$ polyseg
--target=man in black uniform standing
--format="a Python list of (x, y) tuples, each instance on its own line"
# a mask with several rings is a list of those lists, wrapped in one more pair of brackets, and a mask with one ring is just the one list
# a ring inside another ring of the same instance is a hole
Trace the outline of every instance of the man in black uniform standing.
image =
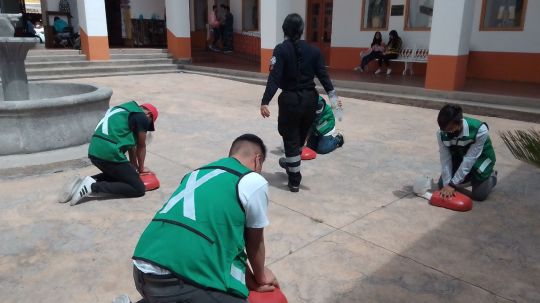
[(300, 172), (301, 158), (301, 150), (314, 120), (319, 95), (315, 88), (314, 76), (317, 77), (333, 102), (332, 107), (337, 106), (337, 97), (333, 86), (330, 80), (325, 66), (324, 59), (319, 49), (307, 44), (304, 40), (300, 40), (304, 27), (304, 23), (300, 15), (294, 13), (287, 16), (282, 26), (286, 40), (274, 48), (273, 55), (270, 62), (270, 72), (260, 108), (261, 114), (264, 118), (269, 117), (270, 113), (268, 105), (279, 87), (283, 90), (278, 99), (279, 110), (278, 121), (278, 130), (283, 139), (285, 151), (285, 157), (280, 159), (280, 164), (286, 171), (288, 175), (288, 187), (291, 192), (298, 192), (302, 177)]

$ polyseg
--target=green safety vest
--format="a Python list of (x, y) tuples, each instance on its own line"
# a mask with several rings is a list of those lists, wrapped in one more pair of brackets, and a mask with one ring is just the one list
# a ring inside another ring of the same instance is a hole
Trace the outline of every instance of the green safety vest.
[(314, 133), (318, 136), (323, 136), (327, 134), (335, 128), (335, 118), (331, 107), (326, 103), (322, 97), (319, 97), (319, 104), (318, 108), (321, 107), (321, 102), (324, 106), (321, 112), (317, 114), (315, 121)]
[(238, 195), (238, 184), (242, 177), (251, 171), (234, 158), (224, 158), (187, 174), (171, 197), (157, 213), (141, 236), (135, 250), (133, 259), (142, 260), (168, 270), (182, 279), (201, 287), (214, 289), (244, 298), (248, 297), (248, 290), (245, 284), (246, 260), (244, 233), (246, 221), (245, 213)]
[[(442, 143), (449, 148), (452, 158), (461, 163), (471, 145), (476, 141), (476, 137), (479, 129), (482, 125), (486, 124), (478, 120), (464, 116), (463, 121), (463, 136), (458, 138), (451, 138), (444, 132), (440, 132)], [(481, 154), (473, 166), (470, 173), (479, 181), (483, 181), (491, 176), (496, 160), (494, 149), (491, 142), (491, 139), (488, 137), (484, 144), (484, 146)]]
[(120, 105), (110, 108), (106, 113), (103, 119), (99, 122), (91, 139), (88, 152), (89, 155), (102, 160), (114, 162), (129, 162), (125, 153), (136, 144), (136, 140), (135, 135), (128, 125), (129, 114), (143, 111), (135, 101), (131, 101)]

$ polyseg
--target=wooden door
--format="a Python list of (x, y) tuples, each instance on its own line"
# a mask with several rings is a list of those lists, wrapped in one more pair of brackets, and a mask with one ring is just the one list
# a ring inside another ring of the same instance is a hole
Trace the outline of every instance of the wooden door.
[(307, 16), (307, 30), (306, 41), (311, 44), (319, 48), (324, 56), (326, 65), (329, 65), (330, 53), (330, 49), (332, 29), (333, 0), (308, 0)]
[(105, 5), (107, 25), (109, 45), (111, 47), (117, 46), (116, 47), (124, 45), (122, 35), (122, 17), (120, 4), (120, 0), (106, 0)]

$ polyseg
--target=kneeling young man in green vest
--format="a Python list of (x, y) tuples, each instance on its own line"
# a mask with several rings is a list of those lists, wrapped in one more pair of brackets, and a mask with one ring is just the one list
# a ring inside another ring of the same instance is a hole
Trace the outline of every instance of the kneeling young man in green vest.
[[(343, 135), (337, 132), (335, 126), (335, 118), (331, 106), (326, 103), (323, 97), (319, 96), (319, 98), (314, 123), (306, 145), (308, 147), (320, 154), (326, 154), (331, 152), (337, 148), (343, 146), (344, 142)], [(339, 106), (341, 106), (341, 101), (339, 101)]]
[[(245, 134), (234, 140), (230, 149), (229, 156), (193, 171), (184, 176), (179, 186), (162, 208), (158, 211), (141, 236), (135, 249), (133, 258), (135, 286), (146, 302), (219, 302), (226, 303), (247, 302), (248, 290), (269, 291), (278, 285), (274, 274), (264, 266), (265, 260), (264, 228), (269, 224), (267, 216), (268, 198), (268, 183), (260, 174), (266, 155), (266, 147), (260, 138), (251, 134)], [(247, 264), (248, 259), (251, 269)]]
[(451, 104), (447, 104), (440, 111), (437, 119), (440, 129), (437, 133), (442, 171), (439, 186), (441, 189), (441, 195), (446, 198), (452, 197), (457, 187), (465, 187), (469, 181), (472, 186), (472, 190), (471, 199), (478, 201), (482, 201), (486, 199), (497, 182), (497, 173), (494, 169), (496, 159), (494, 150), (488, 132), (488, 128), (487, 124), (475, 119), (463, 116), (462, 110), (460, 106)]
[[(97, 126), (90, 142), (88, 153), (91, 162), (103, 172), (92, 177), (76, 178), (66, 185), (59, 198), (59, 202), (63, 203), (70, 201), (70, 205), (75, 205), (84, 197), (88, 196), (92, 193), (101, 193), (127, 197), (140, 197), (145, 195), (145, 187), (138, 174), (145, 172), (146, 140), (147, 131), (155, 131), (154, 124), (158, 115), (156, 107), (148, 103), (139, 106), (135, 101), (130, 101), (109, 109)], [(127, 151), (129, 155), (129, 159), (125, 156)]]

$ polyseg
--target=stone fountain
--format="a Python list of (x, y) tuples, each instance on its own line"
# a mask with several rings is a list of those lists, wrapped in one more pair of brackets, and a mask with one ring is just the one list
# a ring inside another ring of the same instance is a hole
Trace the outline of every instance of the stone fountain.
[(35, 82), (28, 84), (24, 61), (30, 48), (39, 42), (38, 38), (25, 38), (13, 37), (14, 31), (12, 22), (18, 19), (21, 15), (5, 14), (0, 14), (0, 63), (3, 97), (0, 97), (0, 156), (7, 155), (34, 153), (80, 145), (88, 143), (95, 127), (109, 105), (112, 90), (108, 88), (102, 88), (84, 84)]

